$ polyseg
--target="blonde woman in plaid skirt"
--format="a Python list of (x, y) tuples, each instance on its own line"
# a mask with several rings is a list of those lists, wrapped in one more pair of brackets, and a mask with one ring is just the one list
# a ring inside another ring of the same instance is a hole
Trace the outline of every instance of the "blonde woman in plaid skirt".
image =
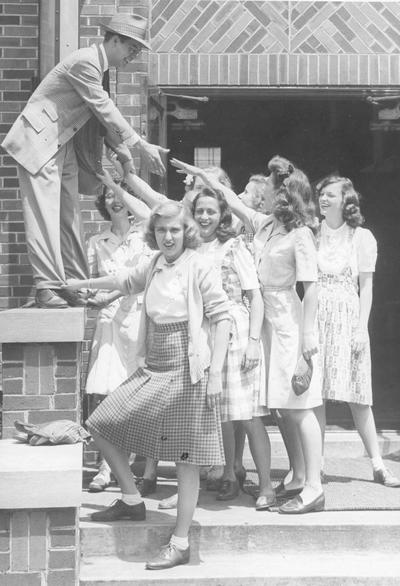
[[(188, 534), (198, 497), (199, 485), (199, 467), (203, 465), (223, 464), (224, 460), (218, 400), (221, 393), (221, 372), (226, 352), (230, 327), (229, 309), (231, 304), (222, 288), (221, 279), (209, 262), (194, 250), (199, 244), (198, 229), (181, 204), (174, 202), (167, 202), (156, 207), (152, 213), (145, 238), (150, 247), (161, 251), (154, 259), (121, 274), (92, 280), (69, 280), (68, 287), (74, 290), (84, 287), (114, 290), (119, 288), (124, 294), (145, 292), (138, 338), (138, 361), (142, 360), (143, 365), (102, 403), (88, 420), (89, 429), (118, 480), (122, 493), (122, 499), (103, 511), (92, 514), (92, 520), (104, 522), (123, 519), (140, 520), (145, 519), (145, 506), (137, 490), (129, 465), (128, 454), (132, 452), (158, 460), (173, 460), (177, 463), (178, 486), (177, 522), (170, 541), (155, 558), (146, 563), (148, 569), (164, 569), (188, 562), (190, 554)], [(213, 328), (214, 347), (209, 348), (210, 324)]]

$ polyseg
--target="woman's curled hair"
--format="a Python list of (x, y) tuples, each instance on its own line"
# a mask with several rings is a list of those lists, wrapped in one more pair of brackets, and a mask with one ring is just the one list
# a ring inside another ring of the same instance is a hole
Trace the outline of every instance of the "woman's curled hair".
[(305, 226), (315, 229), (315, 206), (313, 200), (313, 195), (310, 183), (306, 175), (299, 169), (293, 168), (278, 190), (274, 200), (272, 212), (277, 219), (284, 225), (288, 232), (295, 228)]
[(287, 159), (278, 155), (276, 155), (268, 162), (267, 167), (270, 173), (274, 188), (277, 189), (281, 187), (284, 181), (288, 179), (295, 169), (295, 165)]
[(184, 230), (184, 238), (183, 242), (184, 248), (195, 249), (199, 247), (202, 241), (200, 236), (199, 229), (197, 225), (190, 214), (182, 203), (169, 200), (156, 206), (153, 210), (147, 224), (144, 236), (145, 241), (152, 250), (159, 250), (155, 235), (155, 229), (157, 220), (165, 218), (171, 218), (180, 217), (181, 219)]
[(213, 190), (205, 186), (196, 196), (191, 205), (191, 212), (194, 217), (198, 201), (201, 197), (210, 197), (216, 200), (221, 214), (219, 224), (216, 230), (216, 236), (219, 242), (223, 243), (236, 236), (236, 232), (232, 225), (232, 213), (222, 192), (218, 190)]
[(350, 226), (354, 228), (360, 226), (364, 223), (364, 219), (361, 213), (360, 204), (361, 195), (356, 191), (352, 182), (349, 178), (337, 176), (328, 176), (317, 184), (316, 191), (319, 198), (323, 189), (332, 184), (340, 184), (343, 204), (342, 216), (345, 222)]

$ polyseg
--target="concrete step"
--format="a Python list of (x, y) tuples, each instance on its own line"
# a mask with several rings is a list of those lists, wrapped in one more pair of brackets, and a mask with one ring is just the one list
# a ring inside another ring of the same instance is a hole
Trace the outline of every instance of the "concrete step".
[[(400, 510), (380, 511), (329, 511), (298, 516), (282, 515), (276, 512), (255, 512), (253, 498), (245, 494), (227, 504), (215, 501), (215, 494), (202, 490), (192, 526), (190, 537), (193, 554), (211, 555), (216, 551), (222, 554), (237, 553), (260, 554), (264, 552), (278, 555), (283, 551), (293, 554), (301, 554), (313, 551), (323, 554), (377, 552), (397, 554), (400, 531)], [(84, 496), (91, 501), (83, 506), (81, 522), (81, 554), (84, 559), (94, 556), (129, 556), (140, 562), (159, 551), (159, 547), (167, 542), (174, 526), (176, 510), (164, 511), (157, 509), (158, 499), (146, 498), (147, 517), (145, 522), (135, 522), (123, 521), (111, 523), (95, 523), (89, 520), (88, 515), (119, 496), (118, 487), (113, 487), (105, 493)], [(160, 488), (159, 499), (174, 493), (175, 485), (171, 483)], [(395, 491), (395, 495), (400, 499), (400, 490), (386, 489)]]
[(316, 554), (311, 545), (306, 553), (299, 555), (287, 554), (285, 548), (279, 553), (228, 555), (221, 554), (206, 556), (201, 560), (191, 558), (190, 564), (162, 571), (146, 571), (143, 562), (135, 561), (126, 556), (92, 557), (81, 563), (80, 586), (143, 586), (147, 585), (166, 586), (297, 586), (381, 586), (398, 586), (400, 582), (400, 558), (391, 554), (375, 554), (371, 557), (367, 554)]
[[(331, 428), (326, 432), (325, 441), (325, 460), (332, 458), (358, 458), (367, 455), (357, 430), (344, 430), (339, 427), (331, 427)], [(384, 456), (400, 451), (400, 431), (386, 430), (378, 430), (378, 437), (381, 453)], [(272, 455), (275, 458), (287, 458), (286, 452), (280, 432), (275, 428), (267, 427), (271, 443)], [(246, 441), (245, 458), (251, 458)]]

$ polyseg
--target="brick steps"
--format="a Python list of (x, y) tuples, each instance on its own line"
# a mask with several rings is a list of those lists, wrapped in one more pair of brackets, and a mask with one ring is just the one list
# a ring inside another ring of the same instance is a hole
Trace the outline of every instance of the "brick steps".
[(128, 558), (120, 559), (113, 557), (90, 558), (81, 565), (80, 586), (142, 586), (149, 584), (160, 586), (243, 586), (247, 585), (258, 586), (319, 586), (398, 586), (400, 573), (400, 560), (391, 554), (375, 553), (372, 559), (369, 555), (360, 553), (348, 555), (316, 554), (310, 546), (307, 554), (299, 555), (287, 554), (284, 549), (279, 553), (242, 554), (233, 556), (215, 555), (206, 556), (200, 561), (192, 561), (188, 565), (162, 571), (146, 571), (143, 563)]

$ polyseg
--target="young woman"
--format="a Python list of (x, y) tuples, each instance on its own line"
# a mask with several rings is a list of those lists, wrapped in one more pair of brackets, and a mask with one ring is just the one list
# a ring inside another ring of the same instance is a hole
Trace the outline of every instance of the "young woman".
[[(162, 569), (189, 562), (188, 533), (197, 501), (199, 488), (199, 467), (203, 465), (223, 464), (224, 460), (219, 411), (215, 406), (221, 391), (221, 372), (226, 352), (230, 327), (229, 307), (230, 303), (221, 285), (221, 280), (209, 262), (195, 251), (200, 241), (197, 227), (181, 203), (167, 202), (156, 207), (152, 213), (145, 238), (150, 247), (159, 251), (152, 261), (148, 261), (124, 273), (91, 281), (72, 280), (68, 282), (68, 289), (96, 286), (105, 289), (120, 289), (125, 293), (145, 293), (138, 337), (138, 358), (143, 357), (145, 366), (139, 369), (101, 404), (88, 420), (88, 427), (117, 478), (122, 492), (122, 498), (107, 509), (92, 515), (92, 520), (105, 522), (123, 519), (140, 520), (145, 519), (145, 507), (137, 490), (128, 462), (128, 453), (133, 452), (153, 459), (172, 460), (176, 462), (178, 479), (177, 522), (169, 544), (162, 549), (157, 557), (146, 564), (147, 569)], [(209, 348), (210, 326), (214, 331), (214, 349)]]
[[(268, 407), (279, 410), (285, 422), (285, 427), (297, 441), (290, 441), (288, 445), (293, 472), (293, 477), (283, 489), (284, 496), (294, 496), (294, 498), (281, 506), (279, 512), (285, 514), (299, 514), (323, 509), (325, 501), (320, 479), (321, 453), (321, 439), (319, 425), (313, 409), (322, 403), (320, 377), (318, 362), (314, 360), (314, 371), (310, 387), (302, 396), (296, 396), (290, 382), (300, 355), (310, 360), (317, 350), (316, 326), (315, 322), (317, 302), (317, 272), (316, 251), (311, 230), (308, 226), (314, 223), (314, 214), (311, 189), (307, 177), (286, 160), (276, 156), (269, 163), (270, 175), (270, 194), (266, 194), (266, 205), (272, 206), (272, 214), (268, 216), (250, 209), (242, 203), (235, 193), (218, 183), (200, 169), (173, 159), (171, 163), (184, 173), (201, 176), (213, 189), (220, 189), (224, 194), (229, 205), (248, 229), (253, 232), (256, 263), (264, 301), (264, 340), (266, 352)], [(304, 296), (302, 304), (295, 290), (296, 281), (303, 284)], [(276, 193), (277, 179), (282, 185)]]
[[(124, 296), (118, 291), (97, 291), (88, 301), (89, 305), (99, 308), (91, 349), (86, 386), (90, 413), (109, 394), (119, 386), (136, 368), (136, 345), (140, 311), (140, 299), (136, 296)], [(98, 234), (93, 235), (88, 241), (88, 258), (91, 277), (95, 277), (115, 274), (119, 269), (133, 267), (145, 256), (153, 256), (152, 252), (143, 241), (143, 223), (151, 214), (146, 205), (137, 200), (132, 208), (133, 214), (129, 211), (123, 200), (125, 193), (121, 186), (114, 183), (107, 173), (104, 177), (105, 183), (103, 193), (96, 199), (96, 206), (104, 219), (110, 222), (110, 226)], [(100, 463), (99, 471), (89, 485), (89, 491), (100, 492), (110, 484), (111, 469), (103, 458)]]
[[(380, 453), (372, 408), (372, 398), (370, 350), (368, 330), (368, 323), (372, 302), (373, 275), (377, 257), (376, 240), (370, 231), (361, 227), (363, 220), (360, 210), (359, 196), (348, 178), (335, 176), (324, 179), (317, 187), (320, 211), (323, 218), (318, 237), (318, 316), (320, 351), (323, 373), (323, 401), (335, 400), (348, 403), (356, 426), (372, 464), (374, 481), (390, 487), (400, 487), (400, 480), (393, 476), (383, 463)], [(324, 436), (326, 422), (324, 405), (316, 409)]]

